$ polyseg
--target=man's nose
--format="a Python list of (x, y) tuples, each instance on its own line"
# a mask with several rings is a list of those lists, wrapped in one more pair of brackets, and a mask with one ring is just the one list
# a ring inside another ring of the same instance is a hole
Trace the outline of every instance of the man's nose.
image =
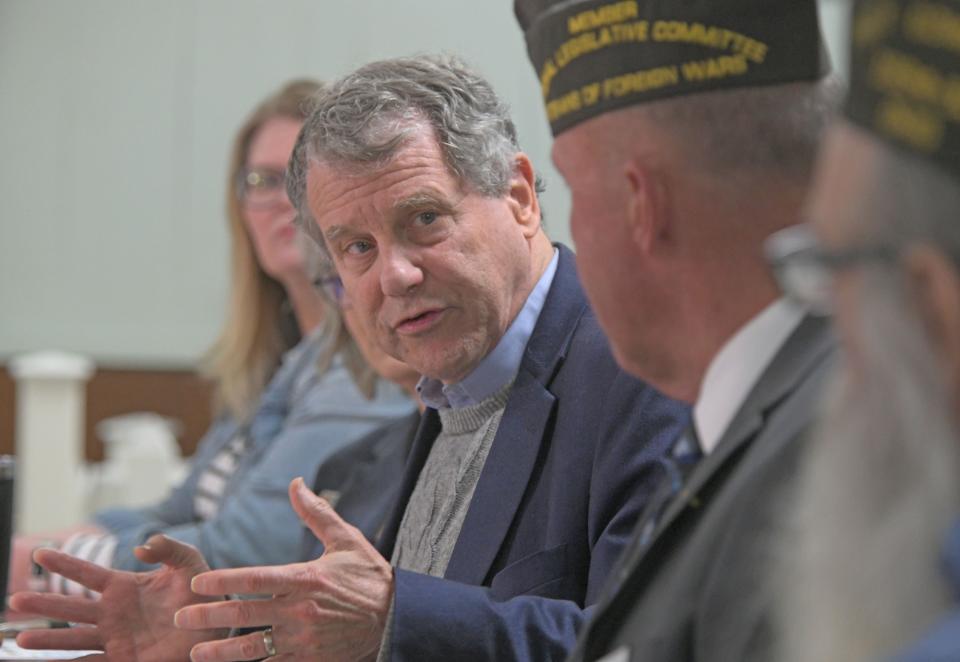
[(381, 253), (382, 265), (380, 277), (382, 291), (387, 296), (404, 296), (423, 282), (423, 270), (411, 257), (407, 252), (401, 249), (389, 249)]

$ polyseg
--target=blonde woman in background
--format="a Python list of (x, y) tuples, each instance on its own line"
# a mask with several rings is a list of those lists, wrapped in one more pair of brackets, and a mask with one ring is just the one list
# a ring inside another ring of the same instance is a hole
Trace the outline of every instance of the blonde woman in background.
[[(397, 385), (379, 380), (363, 359), (334, 306), (328, 306), (313, 284), (304, 251), (292, 222), (295, 213), (286, 196), (283, 179), (286, 165), (318, 82), (293, 81), (261, 103), (239, 131), (232, 154), (227, 201), (232, 248), (231, 271), (232, 292), (226, 324), (206, 363), (205, 372), (215, 383), (218, 418), (201, 441), (186, 479), (162, 502), (144, 509), (114, 509), (96, 513), (92, 524), (48, 537), (65, 552), (110, 567), (137, 570), (148, 568), (132, 554), (133, 548), (158, 531), (197, 547), (213, 568), (289, 563), (299, 558), (301, 524), (288, 502), (287, 487), (293, 476), (311, 476), (327, 457), (386, 422), (414, 411), (414, 405)], [(11, 569), (11, 592), (26, 586), (37, 538), (15, 540)], [(56, 576), (35, 578), (55, 592), (80, 592), (80, 587)]]

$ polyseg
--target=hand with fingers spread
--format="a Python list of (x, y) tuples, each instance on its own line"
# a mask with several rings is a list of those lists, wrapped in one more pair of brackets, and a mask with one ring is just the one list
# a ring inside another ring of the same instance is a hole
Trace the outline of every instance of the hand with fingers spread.
[(98, 535), (106, 533), (100, 527), (90, 524), (83, 524), (47, 534), (18, 535), (13, 538), (10, 551), (9, 578), (7, 587), (9, 594), (34, 589), (30, 585), (32, 561), (31, 560), (34, 550), (40, 547), (49, 547), (58, 548), (67, 540), (76, 534), (87, 534)]
[(164, 567), (148, 573), (134, 573), (109, 569), (48, 549), (37, 550), (35, 560), (49, 571), (58, 573), (100, 594), (98, 599), (29, 592), (17, 593), (10, 598), (12, 609), (92, 626), (63, 629), (29, 631), (20, 634), (16, 640), (22, 647), (35, 649), (50, 648), (75, 650), (98, 649), (104, 653), (81, 658), (109, 662), (179, 662), (188, 658), (190, 649), (199, 642), (226, 636), (227, 631), (183, 631), (173, 625), (173, 616), (179, 608), (200, 602), (211, 602), (214, 598), (198, 596), (189, 590), (192, 577), (208, 570), (207, 564), (195, 548), (160, 535), (149, 538), (146, 545), (137, 548), (134, 553), (145, 563), (162, 563)]
[(299, 478), (290, 485), (290, 499), (298, 515), (325, 545), (324, 555), (313, 561), (285, 566), (216, 570), (199, 575), (192, 581), (193, 590), (200, 595), (249, 594), (272, 595), (269, 599), (231, 601), (186, 607), (177, 612), (176, 625), (189, 631), (214, 627), (270, 627), (269, 632), (256, 632), (222, 641), (202, 643), (194, 647), (191, 658), (195, 662), (260, 659), (272, 654), (270, 661), (318, 660), (335, 661), (374, 659), (378, 652), (393, 594), (393, 573), (390, 564), (373, 548), (356, 528), (345, 523), (327, 502), (313, 494)]

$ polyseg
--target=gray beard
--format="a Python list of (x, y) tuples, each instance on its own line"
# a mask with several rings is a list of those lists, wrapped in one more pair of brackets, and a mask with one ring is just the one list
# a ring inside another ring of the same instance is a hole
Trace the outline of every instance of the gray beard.
[(867, 374), (856, 380), (843, 368), (828, 388), (820, 422), (808, 455), (792, 509), (786, 521), (789, 534), (774, 580), (778, 587), (777, 623), (782, 652), (775, 658), (785, 662), (874, 660), (896, 652), (924, 633), (950, 605), (950, 590), (941, 572), (941, 549), (946, 533), (960, 510), (960, 445), (947, 392), (922, 328), (910, 314), (910, 305), (888, 283), (864, 297), (860, 334), (863, 340)]

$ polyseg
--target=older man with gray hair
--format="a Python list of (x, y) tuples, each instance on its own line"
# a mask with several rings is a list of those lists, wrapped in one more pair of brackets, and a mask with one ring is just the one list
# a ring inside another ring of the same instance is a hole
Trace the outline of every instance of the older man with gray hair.
[[(179, 640), (159, 616), (131, 634), (138, 613), (111, 586), (131, 586), (127, 594), (144, 596), (131, 576), (95, 569), (52, 552), (40, 552), (39, 561), (105, 595), (100, 603), (66, 603), (44, 596), (17, 599), (48, 613), (99, 625), (81, 636), (109, 649), (138, 650), (137, 636), (152, 646), (151, 622), (176, 651), (191, 650), (192, 660), (282, 659), (507, 660), (563, 659), (574, 641), (586, 607), (594, 602), (651, 491), (665, 448), (687, 422), (687, 409), (619, 370), (580, 287), (571, 251), (550, 241), (543, 230), (533, 166), (521, 150), (506, 108), (484, 79), (450, 58), (415, 57), (371, 63), (321, 91), (302, 132), (290, 166), (290, 195), (336, 266), (354, 314), (385, 351), (423, 373), (419, 394), (428, 407), (410, 456), (396, 508), (379, 541), (383, 556), (299, 482), (290, 487), (293, 506), (327, 549), (321, 558), (293, 566), (216, 571), (192, 577), (191, 590), (213, 602), (185, 606), (172, 616), (176, 595), (163, 602), (180, 631)], [(174, 559), (171, 584), (180, 587), (201, 567), (196, 555), (168, 541), (157, 541), (162, 557)], [(228, 626), (268, 629), (222, 640), (208, 630)], [(268, 594), (269, 600), (219, 601), (223, 594)], [(64, 641), (55, 632), (26, 641)], [(117, 621), (127, 632), (126, 640), (114, 641)], [(142, 553), (160, 561), (156, 548)]]
[[(817, 307), (832, 307), (844, 346), (844, 364), (833, 380), (818, 433), (809, 453), (790, 523), (793, 532), (784, 563), (776, 568), (782, 647), (776, 658), (785, 662), (888, 659), (953, 609), (960, 589), (960, 529), (954, 525), (960, 509), (960, 122), (956, 102), (960, 55), (957, 51), (960, 1), (871, 0), (858, 3), (853, 26), (851, 87), (843, 116), (830, 129), (809, 203), (810, 226), (775, 238), (770, 247), (787, 291)], [(955, 615), (916, 648), (897, 660), (960, 660), (960, 616)]]

